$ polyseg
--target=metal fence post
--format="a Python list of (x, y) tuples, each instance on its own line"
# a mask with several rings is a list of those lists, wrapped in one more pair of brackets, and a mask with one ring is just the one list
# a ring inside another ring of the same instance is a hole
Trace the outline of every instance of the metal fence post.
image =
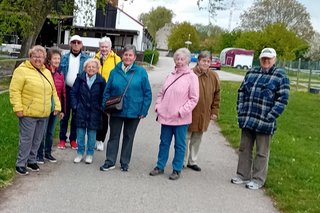
[(298, 91), (299, 81), (299, 76), (301, 64), (301, 58), (299, 58), (298, 69), (297, 75), (296, 88), (297, 92)]

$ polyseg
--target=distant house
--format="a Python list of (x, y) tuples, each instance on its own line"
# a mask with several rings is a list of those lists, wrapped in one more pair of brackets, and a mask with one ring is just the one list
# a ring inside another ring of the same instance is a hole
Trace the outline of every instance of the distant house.
[[(50, 46), (57, 45), (63, 49), (68, 49), (68, 42), (71, 35), (78, 34), (84, 38), (84, 49), (93, 53), (98, 49), (98, 41), (101, 37), (106, 36), (110, 37), (113, 44), (113, 49), (120, 52), (126, 44), (131, 44), (135, 45), (138, 51), (143, 51), (152, 47), (153, 41), (152, 37), (144, 25), (121, 9), (116, 6), (113, 6), (109, 4), (105, 7), (105, 11), (99, 8), (96, 8), (95, 4), (88, 4), (83, 0), (75, 0), (75, 4), (78, 5), (79, 10), (75, 11), (74, 12), (73, 16), (69, 16), (61, 17), (57, 29), (51, 24), (46, 23), (39, 36), (37, 42), (45, 46)], [(85, 14), (92, 14), (90, 16)]]
[(156, 32), (156, 42), (157, 46), (156, 47), (158, 51), (159, 51), (161, 55), (165, 55), (169, 52), (168, 43), (168, 36), (170, 35), (171, 31), (174, 26), (174, 24), (170, 23), (166, 23), (165, 26), (160, 29)]

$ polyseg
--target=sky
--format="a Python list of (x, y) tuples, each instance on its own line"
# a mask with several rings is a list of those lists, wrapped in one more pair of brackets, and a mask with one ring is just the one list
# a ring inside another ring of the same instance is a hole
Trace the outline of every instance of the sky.
[[(199, 23), (206, 25), (209, 23), (209, 19), (208, 12), (204, 10), (199, 10), (197, 4), (197, 0), (133, 0), (133, 2), (129, 1), (124, 2), (123, 0), (119, 0), (119, 7), (133, 17), (137, 19), (140, 13), (146, 13), (151, 11), (152, 7), (156, 8), (159, 6), (163, 6), (173, 11), (175, 15), (172, 22), (180, 22), (187, 21), (193, 24)], [(308, 13), (310, 13), (311, 21), (313, 26), (316, 31), (320, 32), (320, 14), (319, 10), (320, 6), (320, 1), (316, 0), (296, 0), (305, 6)], [(236, 27), (239, 26), (240, 22), (239, 16), (247, 9), (253, 4), (253, 0), (235, 0), (235, 6), (232, 11), (231, 22), (230, 26), (231, 30)], [(217, 25), (225, 29), (229, 30), (230, 10), (219, 11), (214, 19), (210, 18), (210, 20), (213, 25)], [(231, 4), (231, 0), (223, 0), (227, 6)], [(202, 1), (204, 2), (209, 2), (206, 0)], [(206, 3), (203, 3), (204, 7)]]

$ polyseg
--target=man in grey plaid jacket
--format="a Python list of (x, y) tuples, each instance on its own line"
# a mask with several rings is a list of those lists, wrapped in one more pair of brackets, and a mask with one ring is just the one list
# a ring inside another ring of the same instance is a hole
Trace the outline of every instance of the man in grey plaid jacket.
[[(239, 152), (239, 158), (237, 170), (237, 176), (231, 179), (231, 182), (235, 184), (245, 184), (248, 189), (260, 189), (264, 184), (266, 180), (267, 174), (269, 156), (271, 139), (276, 129), (276, 120), (284, 110), (288, 102), (290, 83), (285, 71), (275, 66), (276, 60), (276, 51), (272, 48), (264, 48), (259, 56), (260, 62), (260, 67), (253, 68), (248, 71), (238, 91), (237, 109), (238, 117), (238, 123), (241, 130), (241, 138)], [(254, 159), (252, 153), (255, 141), (256, 143), (256, 155)]]

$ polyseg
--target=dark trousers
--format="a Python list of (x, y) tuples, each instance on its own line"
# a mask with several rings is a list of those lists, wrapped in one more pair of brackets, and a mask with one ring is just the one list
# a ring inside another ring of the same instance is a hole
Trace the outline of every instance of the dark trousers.
[(66, 87), (66, 111), (63, 118), (60, 122), (60, 140), (67, 140), (67, 136), (66, 136), (68, 128), (68, 124), (71, 112), (72, 111), (71, 125), (70, 130), (69, 140), (71, 141), (76, 140), (76, 128), (75, 113), (71, 108), (71, 100), (70, 95), (71, 87), (67, 86)]
[(110, 120), (110, 137), (107, 145), (106, 158), (105, 164), (110, 165), (115, 165), (117, 158), (117, 157), (119, 146), (120, 135), (122, 130), (122, 125), (123, 127), (123, 137), (121, 154), (120, 161), (121, 167), (128, 168), (130, 162), (133, 144), (135, 133), (137, 128), (140, 121), (140, 119), (138, 118), (132, 118), (112, 117), (111, 115)]
[(108, 115), (104, 113), (102, 113), (102, 129), (98, 130), (97, 132), (96, 139), (97, 141), (101, 141), (104, 142), (105, 140), (108, 129)]

